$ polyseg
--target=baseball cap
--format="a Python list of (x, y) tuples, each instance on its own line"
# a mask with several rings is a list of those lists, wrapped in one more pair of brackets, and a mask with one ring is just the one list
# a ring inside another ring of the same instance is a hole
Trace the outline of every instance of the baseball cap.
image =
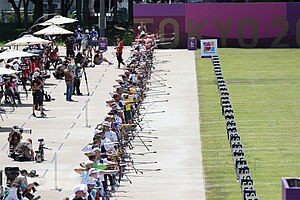
[(119, 123), (118, 122), (114, 122), (113, 121), (112, 126), (119, 127)]

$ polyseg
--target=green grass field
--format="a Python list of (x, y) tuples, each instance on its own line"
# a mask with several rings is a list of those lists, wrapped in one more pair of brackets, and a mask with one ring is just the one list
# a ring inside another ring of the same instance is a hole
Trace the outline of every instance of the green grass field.
[[(255, 187), (260, 199), (269, 200), (281, 200), (281, 177), (300, 177), (300, 77), (300, 49), (228, 49), (219, 49), (219, 55), (223, 74), (230, 94), (230, 98), (234, 111), (238, 130), (240, 134), (247, 162), (254, 180)], [(241, 191), (236, 178), (229, 144), (226, 133), (225, 122), (221, 112), (218, 89), (215, 80), (213, 66), (210, 59), (199, 59), (199, 52), (196, 51), (197, 73), (200, 107), (200, 118), (201, 136), (207, 200), (235, 200), (242, 199)]]

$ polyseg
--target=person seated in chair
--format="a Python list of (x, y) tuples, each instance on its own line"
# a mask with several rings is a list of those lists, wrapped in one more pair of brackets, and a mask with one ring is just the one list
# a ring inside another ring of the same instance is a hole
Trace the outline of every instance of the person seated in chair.
[(49, 55), (50, 63), (52, 63), (55, 70), (57, 66), (57, 65), (61, 60), (58, 56), (58, 47), (57, 47), (52, 51), (51, 51)]
[(18, 89), (18, 85), (15, 77), (11, 76), (10, 81), (11, 85), (11, 89), (13, 93), (13, 94), (17, 99), (20, 105), (21, 103), (22, 105), (20, 98), (20, 94)]
[(34, 159), (34, 152), (32, 146), (32, 141), (29, 137), (27, 140), (21, 140), (17, 146), (15, 151), (11, 156), (14, 160), (21, 161), (33, 161)]
[[(15, 99), (16, 97), (19, 103), (20, 105), (21, 103), (20, 96), (19, 92), (17, 88), (17, 84), (15, 78), (16, 77), (12, 77), (5, 79), (4, 86), (5, 84), (5, 101), (11, 103), (16, 104)], [(9, 97), (10, 97), (12, 102), (9, 101)]]

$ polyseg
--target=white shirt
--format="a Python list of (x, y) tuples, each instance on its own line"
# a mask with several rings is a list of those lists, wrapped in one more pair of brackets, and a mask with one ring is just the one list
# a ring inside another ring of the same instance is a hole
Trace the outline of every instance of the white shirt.
[(114, 115), (115, 121), (119, 123), (120, 124), (124, 123), (122, 121), (122, 117), (121, 119), (118, 115)]
[(105, 138), (107, 138), (112, 142), (117, 142), (118, 141), (117, 134), (113, 131), (108, 131), (106, 132), (105, 133)]
[(9, 193), (7, 197), (6, 196), (5, 200), (18, 200), (19, 198), (17, 196), (17, 191), (18, 189), (13, 187), (11, 188), (9, 188)]
[(18, 71), (19, 69), (19, 65), (20, 64), (16, 63), (13, 65), (14, 70)]

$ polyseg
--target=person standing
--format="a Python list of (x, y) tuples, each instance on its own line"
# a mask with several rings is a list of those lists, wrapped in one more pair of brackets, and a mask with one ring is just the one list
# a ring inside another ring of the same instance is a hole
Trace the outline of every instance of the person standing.
[(33, 97), (33, 101), (32, 112), (33, 110), (32, 116), (35, 117), (36, 117), (35, 110), (37, 106), (39, 108), (41, 113), (41, 117), (45, 117), (46, 115), (43, 111), (43, 83), (42, 79), (39, 75), (39, 72), (36, 71), (33, 75), (34, 78), (31, 83), (31, 88)]
[(89, 45), (88, 47), (89, 35), (89, 31), (90, 30), (86, 29), (83, 34), (82, 37), (82, 48), (83, 48), (82, 52), (86, 50), (88, 50)]
[(70, 57), (74, 58), (75, 57), (74, 46), (75, 38), (73, 36), (69, 36), (71, 37), (68, 37), (66, 41), (65, 40), (64, 44), (66, 48), (66, 57)]
[(64, 73), (66, 86), (66, 101), (73, 101), (72, 97), (73, 91), (73, 84), (75, 75), (73, 71), (73, 64), (72, 66), (70, 62), (68, 63), (70, 64), (68, 64), (66, 69), (64, 69)]
[(74, 31), (75, 37), (75, 47), (78, 52), (82, 51), (81, 50), (82, 34), (82, 30), (80, 26), (81, 25), (77, 25), (77, 29)]
[(138, 27), (138, 33), (139, 35), (147, 33), (147, 29), (145, 24), (142, 22), (140, 22), (140, 25)]
[(92, 26), (92, 29), (90, 33), (91, 43), (92, 48), (95, 54), (96, 48), (98, 45), (98, 32), (96, 31), (94, 26)]
[(75, 68), (74, 72), (75, 70), (74, 82), (73, 95), (80, 95), (81, 97), (82, 93), (80, 91), (80, 85), (82, 76), (81, 65), (79, 63), (75, 63)]
[(122, 40), (120, 36), (117, 36), (116, 49), (116, 55), (118, 62), (118, 68), (120, 68), (120, 64), (123, 64), (125, 67), (125, 63), (123, 61), (122, 55), (124, 46)]

